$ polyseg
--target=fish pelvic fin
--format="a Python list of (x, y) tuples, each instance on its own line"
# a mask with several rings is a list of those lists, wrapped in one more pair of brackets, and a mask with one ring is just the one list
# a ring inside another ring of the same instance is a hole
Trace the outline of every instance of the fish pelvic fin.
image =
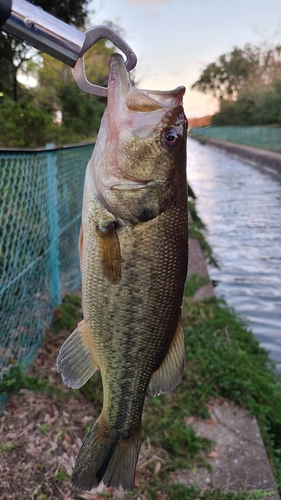
[(98, 485), (102, 480), (105, 485), (118, 488), (120, 485), (125, 490), (131, 491), (134, 489), (135, 471), (139, 453), (141, 441), (141, 425), (133, 435), (125, 438), (114, 436), (115, 433), (106, 428), (106, 426), (101, 415), (87, 435), (77, 458), (76, 464), (71, 477), (72, 484), (78, 488), (84, 490), (90, 490)]
[(94, 356), (93, 342), (91, 336), (88, 325), (86, 324), (85, 319), (79, 323), (77, 327), (64, 343), (60, 349), (57, 361), (57, 371), (62, 373), (62, 378), (65, 385), (74, 389), (78, 389), (84, 385), (94, 373), (99, 368)]
[(96, 229), (97, 233), (97, 238), (99, 251), (99, 255), (102, 269), (105, 276), (111, 284), (116, 285), (120, 282), (121, 276), (121, 268), (122, 260), (119, 240), (117, 234), (114, 222), (110, 222), (107, 226), (102, 226), (98, 225)]
[(182, 377), (182, 376), (186, 362), (186, 358), (185, 339), (182, 324), (181, 316), (177, 328), (175, 335), (168, 352), (164, 360), (158, 370), (153, 373), (150, 383), (150, 388), (154, 396), (157, 395), (168, 393), (174, 389), (179, 383)]

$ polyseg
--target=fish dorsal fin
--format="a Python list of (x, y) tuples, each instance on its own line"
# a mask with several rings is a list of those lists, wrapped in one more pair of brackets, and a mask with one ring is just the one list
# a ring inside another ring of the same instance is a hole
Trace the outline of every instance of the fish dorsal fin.
[(94, 373), (99, 368), (94, 356), (93, 341), (87, 324), (86, 324), (84, 320), (79, 323), (77, 327), (62, 345), (57, 360), (57, 368), (58, 372), (62, 372), (62, 378), (65, 385), (74, 389), (78, 389), (84, 385)]
[(174, 338), (167, 354), (159, 369), (153, 373), (150, 383), (150, 388), (154, 396), (157, 395), (168, 393), (174, 389), (179, 383), (182, 377), (186, 361), (185, 345), (185, 341), (181, 318), (180, 318)]
[(117, 235), (115, 226), (114, 221), (105, 226), (97, 226), (97, 237), (100, 261), (103, 272), (105, 276), (111, 284), (117, 285), (120, 281), (121, 277), (121, 266), (122, 260), (119, 240)]

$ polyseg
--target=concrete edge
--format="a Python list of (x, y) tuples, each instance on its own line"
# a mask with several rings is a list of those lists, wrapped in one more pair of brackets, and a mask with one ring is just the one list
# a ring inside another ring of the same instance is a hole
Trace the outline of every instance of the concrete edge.
[[(225, 492), (238, 490), (251, 491), (257, 490), (264, 492), (264, 497), (259, 497), (263, 500), (269, 495), (272, 500), (280, 500), (273, 472), (256, 418), (249, 415), (247, 411), (234, 403), (227, 401), (223, 402), (214, 399), (210, 402), (211, 418), (207, 421), (192, 417), (193, 421), (189, 423), (195, 428), (198, 435), (206, 437), (214, 441), (215, 446), (212, 452), (206, 457), (213, 469), (212, 473), (200, 468), (193, 472), (189, 471), (182, 471), (177, 480), (187, 485), (193, 485), (202, 489), (215, 488)], [(189, 238), (189, 251), (188, 274), (196, 272), (202, 277), (209, 277), (208, 271), (203, 252), (197, 239)], [(211, 282), (201, 287), (194, 296), (195, 301), (215, 296), (214, 289)]]
[(253, 147), (242, 145), (237, 143), (204, 137), (198, 137), (190, 135), (191, 138), (202, 142), (202, 138), (205, 144), (210, 146), (252, 166), (257, 168), (276, 177), (281, 178), (281, 154), (276, 152), (269, 151)]

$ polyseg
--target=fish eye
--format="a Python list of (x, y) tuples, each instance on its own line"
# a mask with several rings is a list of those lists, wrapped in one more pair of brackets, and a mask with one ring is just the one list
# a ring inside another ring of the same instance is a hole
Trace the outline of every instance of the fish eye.
[(169, 129), (165, 134), (165, 138), (168, 146), (173, 146), (178, 143), (179, 137), (179, 136), (176, 130), (174, 129)]

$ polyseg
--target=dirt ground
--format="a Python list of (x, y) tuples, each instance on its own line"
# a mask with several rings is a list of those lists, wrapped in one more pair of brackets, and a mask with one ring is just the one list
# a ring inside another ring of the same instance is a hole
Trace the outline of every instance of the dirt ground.
[[(61, 500), (92, 499), (97, 500), (101, 498), (98, 491), (105, 491), (103, 484), (94, 492), (79, 492), (73, 488), (68, 478), (72, 471), (79, 450), (88, 428), (93, 424), (93, 418), (94, 404), (88, 402), (79, 392), (67, 388), (63, 385), (60, 374), (56, 372), (56, 359), (59, 349), (69, 332), (63, 330), (58, 334), (48, 334), (46, 339), (32, 368), (30, 375), (39, 376), (50, 381), (55, 391), (47, 394), (24, 389), (12, 397), (6, 407), (4, 413), (0, 418), (0, 499), (5, 500)], [(112, 498), (119, 498), (123, 496), (122, 492), (112, 491)]]

